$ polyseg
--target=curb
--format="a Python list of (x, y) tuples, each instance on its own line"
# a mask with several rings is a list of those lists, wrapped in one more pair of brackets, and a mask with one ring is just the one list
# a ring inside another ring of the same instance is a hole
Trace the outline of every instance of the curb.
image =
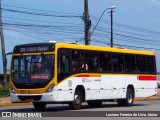
[(156, 97), (152, 97), (146, 98), (135, 98), (134, 101), (153, 101), (160, 100), (160, 96)]
[(11, 106), (19, 106), (32, 105), (32, 103), (31, 102), (27, 103), (18, 103), (6, 102), (0, 102), (0, 107)]
[[(21, 106), (32, 105), (32, 102), (24, 103), (19, 103), (5, 102), (1, 102), (0, 100), (0, 107), (11, 106)], [(155, 97), (143, 98), (135, 98), (134, 101), (153, 101), (160, 100), (160, 95), (159, 97)]]

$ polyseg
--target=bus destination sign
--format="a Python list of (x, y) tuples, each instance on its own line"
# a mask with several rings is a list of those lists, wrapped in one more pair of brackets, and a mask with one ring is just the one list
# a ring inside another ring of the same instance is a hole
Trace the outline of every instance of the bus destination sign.
[(37, 46), (16, 46), (14, 49), (14, 53), (27, 53), (40, 52), (53, 52), (54, 50), (54, 46), (52, 45), (41, 45)]

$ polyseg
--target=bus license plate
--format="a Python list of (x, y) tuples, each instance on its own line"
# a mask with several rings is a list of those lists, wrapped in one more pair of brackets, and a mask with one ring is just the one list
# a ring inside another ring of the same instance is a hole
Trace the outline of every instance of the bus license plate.
[(26, 98), (27, 103), (28, 102), (31, 102), (35, 100), (32, 98)]

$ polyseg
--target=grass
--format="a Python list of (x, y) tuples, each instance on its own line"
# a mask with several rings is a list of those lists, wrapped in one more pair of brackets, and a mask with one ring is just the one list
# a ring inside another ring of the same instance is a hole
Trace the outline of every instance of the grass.
[(0, 98), (10, 97), (9, 96), (10, 90), (10, 86), (9, 83), (7, 83), (3, 86), (0, 86)]

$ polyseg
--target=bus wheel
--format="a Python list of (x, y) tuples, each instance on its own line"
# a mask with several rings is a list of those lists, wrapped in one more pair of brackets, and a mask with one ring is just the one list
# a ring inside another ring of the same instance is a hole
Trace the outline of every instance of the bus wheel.
[(127, 89), (126, 98), (124, 99), (118, 99), (117, 102), (119, 106), (132, 106), (134, 101), (134, 95), (132, 90), (131, 89)]
[(33, 104), (34, 108), (38, 111), (43, 111), (45, 109), (46, 105), (46, 103), (42, 102), (33, 102)]
[(74, 101), (70, 103), (69, 104), (69, 108), (73, 110), (76, 110), (81, 108), (82, 100), (82, 96), (81, 92), (77, 91), (76, 90), (74, 97)]
[(89, 101), (87, 102), (89, 106), (90, 107), (100, 107), (102, 105), (102, 101)]

